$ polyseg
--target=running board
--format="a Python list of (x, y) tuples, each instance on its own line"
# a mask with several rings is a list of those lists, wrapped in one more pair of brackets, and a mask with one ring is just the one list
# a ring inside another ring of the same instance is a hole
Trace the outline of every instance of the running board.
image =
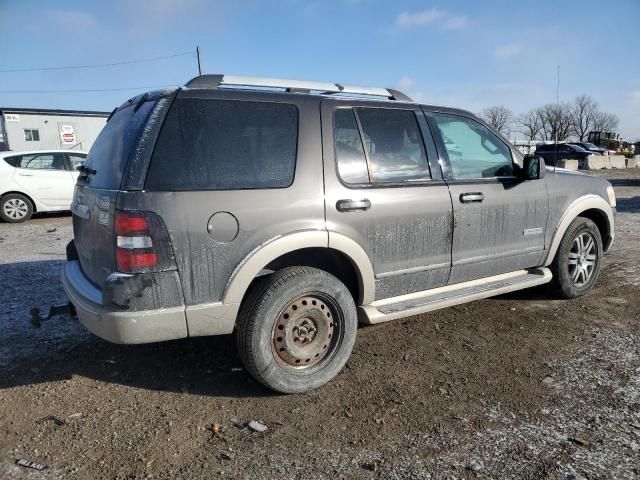
[(549, 268), (542, 268), (518, 271), (452, 285), (376, 301), (368, 305), (359, 307), (359, 316), (362, 323), (374, 324), (419, 314), (468, 302), (548, 283), (553, 278)]

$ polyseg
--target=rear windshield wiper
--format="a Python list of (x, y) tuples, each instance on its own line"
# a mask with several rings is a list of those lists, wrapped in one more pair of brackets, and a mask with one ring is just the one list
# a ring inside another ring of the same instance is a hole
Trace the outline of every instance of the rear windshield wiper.
[(97, 173), (95, 169), (92, 169), (88, 167), (85, 165), (81, 165), (75, 168), (82, 173), (86, 175), (94, 175)]

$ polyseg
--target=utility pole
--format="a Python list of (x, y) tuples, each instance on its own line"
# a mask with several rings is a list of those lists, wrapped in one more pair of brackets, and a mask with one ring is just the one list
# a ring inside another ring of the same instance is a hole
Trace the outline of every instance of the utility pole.
[(198, 71), (199, 75), (202, 75), (200, 57), (200, 50), (198, 45), (196, 48), (197, 63), (198, 65)]

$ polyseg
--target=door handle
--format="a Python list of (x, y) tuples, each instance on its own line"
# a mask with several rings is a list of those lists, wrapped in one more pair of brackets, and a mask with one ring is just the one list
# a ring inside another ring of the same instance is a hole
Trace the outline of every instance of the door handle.
[(336, 206), (337, 210), (341, 212), (358, 211), (365, 211), (371, 208), (371, 204), (370, 200), (366, 199), (358, 200), (347, 199), (337, 200)]
[(478, 203), (483, 201), (484, 200), (484, 196), (482, 193), (478, 192), (472, 192), (470, 193), (464, 193), (460, 195), (460, 201), (463, 203)]
[(34, 175), (32, 174), (30, 174), (18, 173), (19, 177), (20, 176), (30, 177)]

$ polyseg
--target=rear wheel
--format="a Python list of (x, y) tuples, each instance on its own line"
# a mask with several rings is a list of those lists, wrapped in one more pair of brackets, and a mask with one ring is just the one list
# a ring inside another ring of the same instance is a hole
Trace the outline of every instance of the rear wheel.
[(267, 277), (255, 286), (244, 301), (239, 314), (236, 339), (241, 360), (251, 375), (266, 386), (276, 391), (284, 393), (295, 393), (309, 391), (326, 383), (336, 376), (343, 367), (349, 357), (355, 341), (357, 326), (356, 308), (349, 291), (338, 279), (325, 271), (309, 267), (294, 267), (281, 270)]
[(19, 223), (27, 220), (33, 215), (33, 206), (28, 198), (20, 194), (9, 194), (4, 196), (0, 200), (0, 217), (4, 221), (10, 223)]
[(577, 217), (569, 226), (561, 242), (551, 267), (554, 277), (554, 285), (557, 294), (563, 298), (573, 298), (583, 295), (592, 289), (599, 276), (603, 251), (601, 236), (597, 227), (592, 220), (582, 217)]

